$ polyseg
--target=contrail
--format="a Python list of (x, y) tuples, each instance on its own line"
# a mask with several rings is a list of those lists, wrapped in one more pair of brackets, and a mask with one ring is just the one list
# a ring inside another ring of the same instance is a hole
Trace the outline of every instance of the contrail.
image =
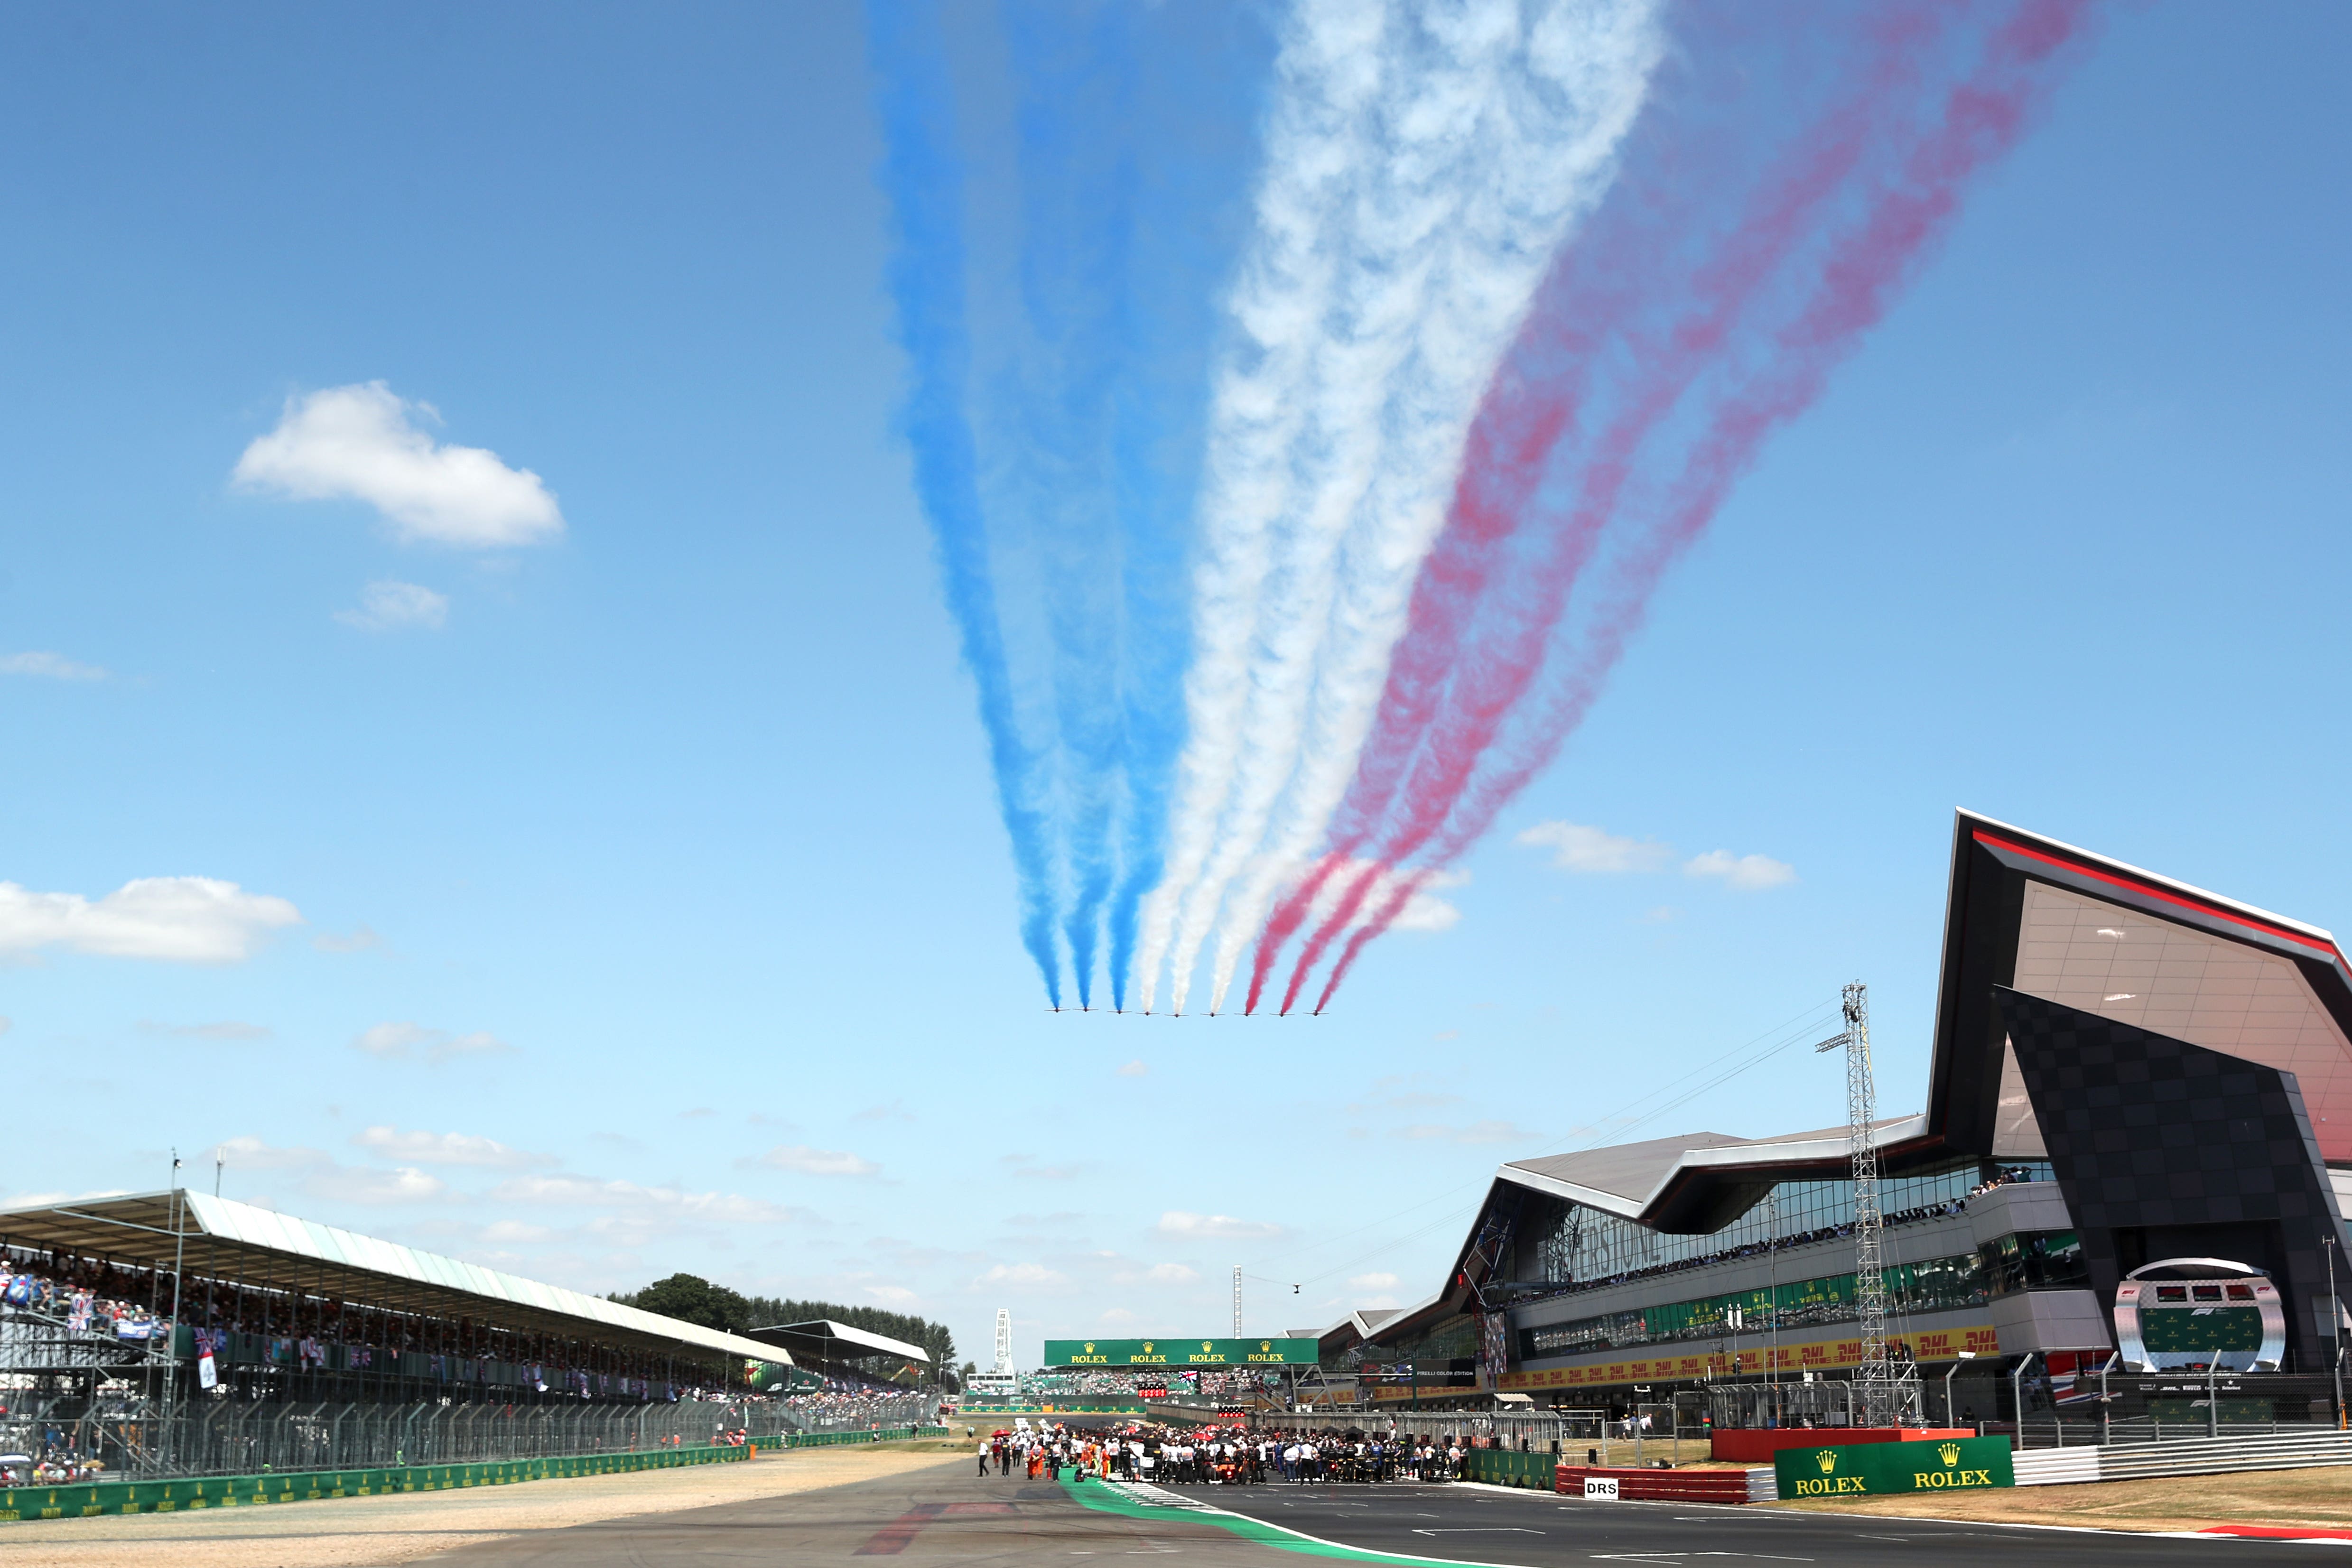
[[(1718, 171), (1682, 152), (1667, 160), (1682, 177), (1634, 204), (1608, 208), (1551, 274), (1475, 426), (1448, 525), (1416, 585), (1412, 615), (1393, 659), (1381, 718), (1339, 814), (1338, 852), (1351, 853), (1378, 832), (1377, 864), (1405, 862), (1438, 831), (1480, 757), (1541, 665), (1547, 643), (1645, 446), (1702, 375), (1718, 365), (1733, 331), (1757, 306), (1849, 180), (1860, 157), (1917, 89), (1919, 55), (1934, 36), (1932, 11), (1890, 5), (1873, 21), (1878, 47), (1849, 98), (1822, 118), (1722, 242), (1693, 251), (1686, 239), (1738, 202)], [(1577, 500), (1507, 588), (1490, 590), (1489, 578), (1525, 525), (1544, 520), (1530, 501), (1603, 361), (1639, 367), (1630, 388), (1601, 388), (1618, 411), (1574, 451), (1584, 476)], [(1286, 1013), (1331, 941), (1356, 920), (1370, 881), (1368, 872), (1316, 928), (1295, 964), (1281, 1004)], [(1256, 958), (1260, 977), (1304, 914), (1294, 894), (1269, 922)], [(1671, 318), (1662, 325), (1648, 324), (1663, 306)]]
[(1286, 39), (1259, 209), (1261, 231), (1232, 306), (1243, 346), (1220, 378), (1213, 405), (1190, 716), (1166, 877), (1150, 901), (1137, 972), (1148, 998), (1166, 954), (1175, 1009), (1182, 1009), (1200, 948), (1215, 928), (1213, 1009), (1276, 888), (1323, 838), (1372, 719), (1416, 568), (1444, 521), (1446, 493), (1479, 392), (1559, 241), (1602, 189), (1660, 46), (1647, 0), (1548, 6), (1529, 23), (1506, 0), (1454, 7), (1377, 7), (1309, 0)]
[(1019, 886), (1021, 937), (1057, 1008), (1062, 997), (1047, 821), (1049, 779), (1043, 751), (1022, 736), (990, 565), (973, 434), (962, 409), (972, 355), (963, 301), (962, 171), (951, 152), (950, 91), (932, 4), (869, 6), (869, 47), (878, 79), (877, 104), (885, 135), (884, 182), (891, 196), (897, 233), (887, 269), (898, 333), (911, 372), (900, 418), (914, 457), (916, 486), (931, 526), (946, 599), (959, 628), (961, 655), (974, 678), (1002, 815), (1011, 839)]
[(1029, 530), (1051, 652), (1051, 709), (1057, 740), (1054, 823), (1063, 876), (1057, 918), (1081, 1008), (1093, 1005), (1098, 935), (1118, 868), (1114, 828), (1129, 754), (1121, 686), (1117, 430), (1125, 383), (1137, 373), (1129, 288), (1138, 183), (1135, 148), (1117, 129), (1135, 94), (1137, 66), (1129, 7), (1110, 5), (1075, 17), (1066, 9), (1014, 4), (1004, 13), (1015, 84), (1021, 239), (1016, 283), (1025, 336), (1003, 395), (990, 400), (1008, 427), (1000, 444), (1007, 490), (992, 511)]
[[(1843, 230), (1815, 268), (1794, 318), (1767, 338), (1760, 361), (1715, 387), (1700, 431), (1671, 474), (1659, 475), (1654, 508), (1637, 508), (1631, 538), (1607, 560), (1602, 581), (1564, 654), (1551, 659), (1531, 712), (1511, 713), (1543, 660), (1503, 661), (1474, 676), (1492, 684), (1465, 696), (1446, 741), (1433, 741), (1421, 760), (1437, 757), (1432, 787), (1404, 816), (1382, 848), (1420, 857), (1423, 873), (1458, 858), (1577, 727), (1642, 620), (1660, 576), (1700, 534), (1770, 433), (1813, 403), (1835, 367), (1881, 318), (1924, 252), (1948, 230), (1968, 180), (2011, 147), (2055, 80), (2063, 46), (2082, 29), (2085, 0), (2023, 0), (1992, 26), (1975, 68), (1940, 96), (1926, 123), (1899, 122), (1865, 132), (1888, 161), (1876, 166), (1859, 221)], [(1566, 575), (1574, 578), (1592, 546), (1575, 542), (1622, 517), (1644, 443), (1603, 450), (1583, 475), (1577, 509), (1554, 524), (1553, 556), (1575, 555)], [(1393, 894), (1349, 939), (1315, 1006), (1326, 1006), (1364, 947), (1393, 921), (1403, 902)], [(1835, 130), (1812, 139), (1784, 194), (1834, 165)], [(1529, 635), (1558, 622), (1559, 604), (1539, 592), (1530, 615), (1505, 642), (1524, 653)], [(1517, 721), (1497, 749), (1495, 730), (1507, 719)]]

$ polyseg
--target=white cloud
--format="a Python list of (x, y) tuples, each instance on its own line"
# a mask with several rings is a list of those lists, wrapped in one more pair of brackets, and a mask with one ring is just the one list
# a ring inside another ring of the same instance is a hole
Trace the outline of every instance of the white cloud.
[(999, 1162), (1013, 1176), (1055, 1181), (1073, 1180), (1083, 1175), (1087, 1167), (1076, 1163), (1054, 1166), (1037, 1164), (1034, 1155), (1024, 1154), (1003, 1155)]
[(1730, 887), (1742, 890), (1762, 890), (1796, 881), (1793, 866), (1759, 854), (1735, 856), (1722, 850), (1697, 855), (1685, 863), (1684, 872), (1694, 876), (1720, 878)]
[(358, 925), (349, 935), (324, 933), (314, 938), (312, 946), (320, 951), (335, 954), (346, 954), (362, 951), (383, 946), (383, 939), (365, 924)]
[(353, 1145), (393, 1159), (413, 1164), (514, 1169), (557, 1164), (552, 1156), (517, 1149), (484, 1136), (451, 1133), (436, 1134), (419, 1130), (404, 1133), (387, 1125), (367, 1127), (350, 1140)]
[(389, 631), (408, 628), (441, 630), (446, 624), (450, 601), (445, 595), (416, 584), (381, 579), (365, 586), (359, 609), (336, 612), (334, 619), (345, 624), (367, 631)]
[(414, 1167), (400, 1167), (390, 1171), (329, 1165), (311, 1173), (303, 1182), (303, 1191), (310, 1196), (360, 1204), (391, 1204), (434, 1201), (449, 1195), (447, 1186), (439, 1179)]
[(177, 1037), (242, 1042), (258, 1041), (274, 1038), (274, 1031), (267, 1027), (232, 1020), (195, 1025), (171, 1025), (142, 1019), (139, 1027), (146, 1032), (166, 1034)]
[(1664, 843), (1611, 834), (1601, 829), (1559, 821), (1538, 823), (1517, 835), (1515, 841), (1522, 845), (1550, 848), (1554, 867), (1573, 873), (1613, 873), (1655, 872), (1665, 869), (1674, 860), (1674, 849)]
[(1146, 1271), (1144, 1278), (1153, 1282), (1167, 1284), (1180, 1284), (1197, 1281), (1200, 1277), (1195, 1270), (1179, 1263), (1160, 1263), (1153, 1266)]
[(449, 1030), (428, 1028), (409, 1021), (389, 1021), (371, 1027), (352, 1040), (351, 1048), (381, 1060), (405, 1060), (420, 1053), (430, 1061), (440, 1062), (460, 1056), (508, 1053), (516, 1049), (486, 1030), (457, 1035)]
[(920, 1300), (918, 1292), (906, 1287), (892, 1285), (867, 1285), (863, 1288), (866, 1293), (888, 1306), (895, 1308), (912, 1305)]
[(57, 947), (85, 954), (194, 963), (234, 963), (247, 958), (268, 931), (302, 922), (297, 908), (286, 899), (246, 893), (236, 883), (206, 877), (169, 876), (136, 879), (94, 902), (76, 894), (35, 893), (11, 882), (0, 882), (0, 952)]
[(1399, 1284), (1400, 1277), (1394, 1273), (1385, 1272), (1373, 1272), (1349, 1278), (1349, 1284), (1360, 1289), (1382, 1291), (1391, 1290)]
[(811, 1175), (864, 1176), (879, 1173), (880, 1166), (848, 1152), (821, 1149), (803, 1145), (776, 1145), (761, 1155), (759, 1163), (775, 1168)]
[(555, 1239), (559, 1232), (551, 1228), (513, 1220), (497, 1220), (482, 1228), (478, 1234), (478, 1240), (490, 1244), (537, 1244)]
[(106, 679), (110, 673), (102, 667), (80, 663), (53, 652), (28, 651), (0, 656), (0, 674), (22, 675), (66, 681), (97, 681)]
[(278, 426), (247, 447), (231, 477), (241, 487), (296, 499), (357, 499), (376, 507), (402, 538), (488, 549), (540, 542), (562, 533), (564, 524), (556, 501), (535, 472), (508, 466), (492, 451), (436, 443), (411, 416), (420, 413), (437, 424), (440, 416), (430, 405), (403, 400), (380, 381), (328, 389), (289, 399)]
[[(1418, 875), (1412, 871), (1378, 868), (1372, 861), (1352, 860), (1328, 877), (1318, 891), (1309, 914), (1309, 925), (1318, 925), (1334, 915), (1359, 878), (1369, 871), (1373, 875), (1346, 928), (1351, 931), (1368, 923), (1391, 900), (1400, 883)], [(1472, 873), (1460, 869), (1447, 869), (1425, 875), (1391, 923), (1391, 929), (1433, 933), (1449, 929), (1462, 918), (1459, 907), (1436, 894), (1441, 891), (1468, 884)]]
[(0, 1036), (4, 1036), (14, 1028), (14, 1019), (5, 1016), (0, 1016)]
[(322, 1151), (298, 1146), (272, 1147), (252, 1134), (228, 1138), (214, 1147), (205, 1163), (222, 1162), (234, 1170), (305, 1169), (331, 1162), (331, 1158)]
[(1135, 1322), (1138, 1319), (1138, 1314), (1129, 1310), (1122, 1308), (1111, 1308), (1099, 1314), (1098, 1322), (1114, 1326)]
[(1273, 1222), (1255, 1222), (1221, 1215), (1204, 1215), (1184, 1211), (1165, 1211), (1154, 1228), (1165, 1236), (1209, 1239), (1264, 1238), (1280, 1235), (1284, 1228)]
[(1022, 1263), (1012, 1265), (997, 1265), (990, 1269), (979, 1281), (980, 1284), (1027, 1288), (1045, 1288), (1066, 1283), (1065, 1276), (1045, 1266), (1034, 1263)]
[(734, 1194), (688, 1192), (674, 1185), (651, 1188), (624, 1180), (605, 1180), (576, 1176), (532, 1176), (511, 1178), (494, 1188), (488, 1196), (495, 1201), (510, 1204), (535, 1204), (602, 1208), (640, 1218), (691, 1219), (714, 1223), (786, 1223), (796, 1218), (795, 1211), (775, 1204)]
[(1135, 1059), (1117, 1070), (1117, 1075), (1130, 1078), (1139, 1078), (1149, 1075), (1150, 1067), (1140, 1059)]

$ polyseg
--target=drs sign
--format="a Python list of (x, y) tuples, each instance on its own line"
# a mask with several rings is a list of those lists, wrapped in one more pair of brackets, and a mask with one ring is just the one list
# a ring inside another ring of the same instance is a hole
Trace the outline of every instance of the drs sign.
[(2014, 1486), (2010, 1443), (2003, 1437), (1972, 1437), (1934, 1440), (1780, 1449), (1776, 1456), (1777, 1491), (1780, 1499), (1856, 1497)]

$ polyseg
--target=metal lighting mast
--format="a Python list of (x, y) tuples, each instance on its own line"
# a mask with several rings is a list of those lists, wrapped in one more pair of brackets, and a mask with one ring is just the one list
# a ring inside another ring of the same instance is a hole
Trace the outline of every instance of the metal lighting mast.
[(1858, 1419), (1867, 1427), (1917, 1424), (1918, 1396), (1916, 1367), (1906, 1364), (1900, 1376), (1888, 1352), (1877, 1156), (1874, 1135), (1876, 1103), (1868, 1028), (1866, 985), (1858, 981), (1843, 988), (1843, 1032), (1817, 1045), (1817, 1052), (1843, 1047), (1846, 1054), (1849, 1143), (1854, 1205), (1853, 1227), (1855, 1249), (1855, 1305), (1862, 1356), (1855, 1375)]
[(1013, 1372), (1011, 1315), (1008, 1308), (1000, 1308), (996, 1315), (993, 1354), (993, 1370), (999, 1374)]
[(1233, 1333), (1236, 1339), (1243, 1336), (1243, 1270), (1240, 1265), (1234, 1265), (1232, 1271), (1232, 1301)]

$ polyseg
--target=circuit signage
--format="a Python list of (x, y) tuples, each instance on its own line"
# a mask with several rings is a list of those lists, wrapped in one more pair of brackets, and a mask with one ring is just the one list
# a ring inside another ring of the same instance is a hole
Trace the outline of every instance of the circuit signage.
[(1775, 1456), (1777, 1490), (1780, 1499), (1866, 1496), (2014, 1486), (2011, 1448), (2007, 1437), (1955, 1437), (1939, 1440), (1782, 1448)]
[(1318, 1362), (1319, 1342), (1315, 1338), (1098, 1340), (1046, 1340), (1044, 1346), (1044, 1364), (1050, 1367), (1185, 1367), (1314, 1365)]

